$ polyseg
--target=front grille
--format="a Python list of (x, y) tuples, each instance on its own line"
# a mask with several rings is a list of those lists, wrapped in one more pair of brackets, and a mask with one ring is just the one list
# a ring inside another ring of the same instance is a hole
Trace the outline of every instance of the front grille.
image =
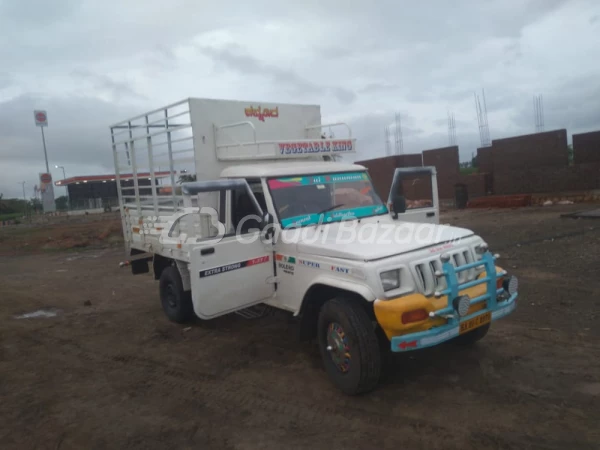
[[(427, 296), (433, 295), (435, 291), (441, 291), (447, 288), (445, 277), (436, 277), (434, 272), (442, 270), (442, 263), (439, 254), (436, 257), (426, 261), (415, 264), (415, 270), (417, 277), (417, 281), (420, 285), (420, 289), (423, 294)], [(471, 252), (467, 249), (456, 252), (450, 252), (451, 259), (450, 260), (454, 267), (460, 266), (469, 263), (474, 262)], [(457, 273), (458, 282), (461, 284), (474, 279), (476, 275), (475, 268)]]

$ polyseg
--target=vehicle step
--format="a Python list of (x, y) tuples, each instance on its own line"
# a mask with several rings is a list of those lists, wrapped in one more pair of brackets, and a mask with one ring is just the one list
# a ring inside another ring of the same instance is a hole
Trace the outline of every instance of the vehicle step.
[(263, 317), (274, 313), (276, 310), (268, 305), (263, 304), (259, 304), (236, 311), (234, 313), (246, 319), (255, 319)]

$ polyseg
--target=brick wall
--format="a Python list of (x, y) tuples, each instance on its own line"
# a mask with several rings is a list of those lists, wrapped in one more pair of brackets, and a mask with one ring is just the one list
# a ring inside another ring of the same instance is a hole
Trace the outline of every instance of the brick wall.
[[(600, 131), (573, 136), (575, 155), (575, 161), (597, 161), (568, 166), (568, 155), (566, 130), (558, 130), (547, 132), (496, 140), (491, 147), (477, 149), (479, 168), (479, 174), (465, 175), (460, 174), (458, 150), (457, 146), (426, 150), (421, 154), (398, 155), (358, 162), (368, 168), (376, 190), (383, 201), (387, 200), (395, 168), (399, 167), (426, 166), (435, 166), (437, 171), (439, 200), (453, 200), (455, 196), (455, 185), (461, 183), (466, 185), (470, 199), (480, 197), (492, 193), (496, 195), (528, 194), (583, 190), (600, 189)], [(431, 192), (428, 183), (406, 179), (403, 184), (405, 194), (408, 199), (430, 198)]]
[(468, 193), (469, 199), (480, 197), (485, 195), (490, 188), (490, 184), (489, 180), (490, 174), (480, 173), (474, 173), (476, 174), (463, 175), (459, 175), (457, 179), (457, 183), (466, 185)]
[(433, 197), (432, 190), (431, 178), (429, 174), (414, 174), (412, 175), (404, 175), (402, 178), (402, 193), (407, 200), (427, 200), (431, 201)]
[(400, 165), (397, 167), (415, 167), (423, 165), (422, 154), (418, 153), (419, 154), (409, 154), (399, 155), (399, 161)]
[(477, 149), (477, 164), (479, 172), (486, 173), (493, 173), (492, 148), (493, 147), (483, 147)]
[(577, 164), (593, 162), (600, 162), (600, 131), (595, 131), (586, 133), (576, 134), (572, 135), (573, 141), (574, 159), (574, 163)]
[(393, 175), (396, 167), (399, 167), (400, 161), (400, 156), (396, 155), (394, 156), (390, 156), (368, 160), (361, 161), (357, 161), (356, 164), (365, 166), (368, 170), (372, 180), (375, 189), (382, 201), (387, 202), (389, 192), (393, 178)]
[(501, 178), (506, 170), (517, 169), (532, 169), (543, 166), (568, 166), (567, 132), (565, 129), (546, 132), (519, 136), (502, 139), (492, 140), (492, 163), (494, 178)]
[(495, 194), (504, 195), (526, 193), (524, 194), (600, 189), (600, 163), (589, 163), (570, 166), (546, 166), (516, 169), (494, 174), (494, 184)]
[(439, 199), (454, 199), (454, 185), (457, 183), (459, 174), (459, 155), (458, 146), (452, 146), (437, 149), (425, 150), (422, 152), (423, 158), (423, 166), (435, 166), (437, 172)]
[(422, 158), (421, 154), (406, 154), (402, 155), (396, 155), (373, 159), (369, 160), (357, 161), (356, 164), (365, 166), (368, 170), (373, 182), (376, 191), (383, 201), (387, 201), (388, 196), (392, 181), (394, 172), (397, 167), (411, 167), (422, 166)]
[(438, 174), (453, 174), (455, 175), (459, 173), (459, 155), (458, 146), (447, 147), (427, 150), (422, 151), (423, 166), (435, 166), (437, 170)]

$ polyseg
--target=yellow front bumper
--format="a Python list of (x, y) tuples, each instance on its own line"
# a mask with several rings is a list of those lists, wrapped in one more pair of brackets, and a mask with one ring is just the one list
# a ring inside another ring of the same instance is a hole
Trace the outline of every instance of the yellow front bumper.
[[(434, 327), (445, 325), (448, 321), (441, 317), (426, 318), (420, 321), (406, 324), (402, 323), (402, 314), (406, 312), (424, 308), (428, 313), (442, 309), (448, 306), (448, 296), (443, 296), (438, 298), (432, 297), (427, 297), (419, 293), (415, 293), (393, 299), (379, 300), (375, 301), (374, 310), (377, 321), (389, 339), (393, 337), (428, 330)], [(467, 295), (471, 298), (475, 298), (486, 293), (486, 285), (482, 284), (460, 291), (460, 295)], [(486, 308), (486, 303), (483, 302), (472, 305), (469, 309), (468, 314), (469, 315)], [(502, 273), (503, 271), (500, 267), (496, 266), (497, 273)], [(484, 272), (477, 277), (480, 278), (485, 277), (486, 273)]]

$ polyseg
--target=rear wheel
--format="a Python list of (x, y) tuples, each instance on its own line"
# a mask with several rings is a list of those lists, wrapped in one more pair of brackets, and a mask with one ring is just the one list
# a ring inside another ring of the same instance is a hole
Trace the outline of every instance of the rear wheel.
[(490, 328), (490, 323), (477, 328), (465, 334), (459, 336), (454, 339), (454, 342), (459, 345), (467, 346), (472, 345), (478, 341), (484, 338), (488, 332)]
[(335, 385), (346, 394), (354, 395), (370, 391), (375, 388), (379, 380), (381, 372), (381, 356), (379, 343), (374, 327), (365, 310), (355, 299), (348, 297), (337, 297), (325, 303), (320, 312), (318, 322), (318, 338), (321, 355), (328, 375)]
[(183, 284), (178, 269), (172, 265), (163, 269), (161, 274), (159, 283), (160, 295), (162, 306), (165, 313), (170, 320), (177, 323), (184, 323), (193, 319), (195, 315), (193, 309), (191, 295), (191, 291), (183, 291)]

